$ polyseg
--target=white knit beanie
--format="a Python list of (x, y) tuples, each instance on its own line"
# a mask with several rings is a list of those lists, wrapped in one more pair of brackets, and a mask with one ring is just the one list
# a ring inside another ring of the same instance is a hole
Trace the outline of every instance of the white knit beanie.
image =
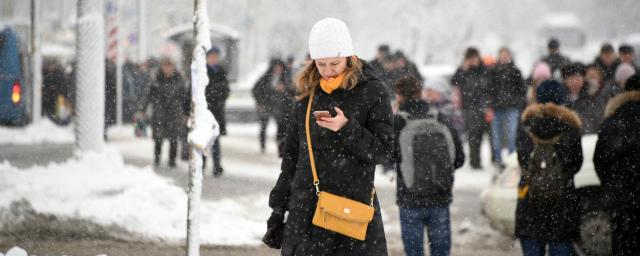
[(311, 30), (309, 37), (309, 52), (312, 59), (328, 58), (333, 57), (346, 57), (355, 55), (353, 48), (352, 42), (349, 31), (346, 25), (343, 21), (333, 18), (325, 18), (315, 23)]

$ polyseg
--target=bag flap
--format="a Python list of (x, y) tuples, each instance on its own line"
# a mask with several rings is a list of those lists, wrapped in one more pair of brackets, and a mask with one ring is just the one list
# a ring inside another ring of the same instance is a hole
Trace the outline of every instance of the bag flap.
[(368, 205), (343, 197), (337, 196), (327, 192), (321, 191), (319, 195), (318, 206), (325, 213), (341, 219), (356, 222), (365, 223), (369, 222), (373, 219), (374, 209)]

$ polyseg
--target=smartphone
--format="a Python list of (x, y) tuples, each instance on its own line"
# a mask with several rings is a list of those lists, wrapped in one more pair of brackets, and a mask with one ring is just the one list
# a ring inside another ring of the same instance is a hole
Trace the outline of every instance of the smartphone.
[(325, 117), (331, 117), (331, 115), (329, 111), (315, 111), (313, 112), (312, 112), (315, 118), (319, 120), (320, 118)]

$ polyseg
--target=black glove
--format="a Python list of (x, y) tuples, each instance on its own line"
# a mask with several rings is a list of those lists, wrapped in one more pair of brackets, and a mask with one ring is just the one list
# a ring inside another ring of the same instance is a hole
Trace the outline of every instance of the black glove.
[(264, 243), (269, 247), (275, 249), (280, 249), (282, 244), (283, 234), (285, 225), (284, 222), (284, 211), (273, 211), (271, 215), (267, 221), (267, 230), (265, 234), (262, 239), (263, 243)]

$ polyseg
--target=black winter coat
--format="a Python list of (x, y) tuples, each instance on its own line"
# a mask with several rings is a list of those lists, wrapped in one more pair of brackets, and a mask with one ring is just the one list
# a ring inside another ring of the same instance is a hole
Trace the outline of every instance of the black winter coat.
[[(375, 165), (390, 161), (393, 150), (393, 137), (392, 114), (389, 98), (383, 85), (373, 74), (372, 70), (366, 63), (357, 85), (353, 90), (338, 89), (329, 95), (317, 87), (311, 111), (330, 110), (338, 106), (350, 121), (338, 132), (319, 127), (311, 115), (310, 130), (312, 143), (321, 190), (368, 204), (371, 199), (375, 170)], [(269, 206), (275, 210), (289, 210), (282, 246), (282, 255), (387, 255), (386, 241), (377, 196), (374, 202), (375, 212), (373, 220), (369, 224), (365, 241), (360, 241), (314, 226), (311, 222), (317, 202), (310, 165), (305, 132), (305, 116), (309, 96), (297, 102), (292, 112), (283, 147), (281, 171), (275, 186), (270, 193)]]
[[(518, 189), (519, 193), (516, 210), (516, 219), (515, 236), (521, 238), (527, 238), (536, 240), (547, 241), (555, 240), (560, 241), (575, 241), (579, 234), (579, 207), (578, 196), (575, 190), (574, 177), (581, 167), (583, 162), (583, 156), (581, 144), (580, 121), (576, 113), (564, 107), (551, 104), (533, 104), (525, 109), (522, 115), (522, 121), (518, 136), (517, 150), (518, 158), (522, 171)], [(565, 204), (558, 206), (552, 206), (541, 208), (537, 208), (530, 204), (527, 192), (522, 195), (519, 194), (528, 183), (524, 178), (527, 174), (526, 168), (529, 163), (530, 156), (533, 150), (534, 143), (528, 133), (529, 131), (535, 139), (548, 140), (558, 135), (563, 134), (561, 138), (554, 146), (563, 170), (571, 177), (567, 185)]]
[(487, 70), (482, 66), (464, 71), (461, 67), (455, 72), (451, 80), (451, 85), (459, 88), (462, 96), (462, 107), (464, 111), (483, 112), (487, 106)]
[[(398, 115), (394, 115), (394, 123), (395, 131), (394, 147), (395, 151), (394, 158), (398, 170), (397, 185), (396, 202), (400, 208), (418, 208), (441, 207), (448, 207), (452, 201), (452, 190), (454, 179), (454, 170), (460, 168), (464, 163), (465, 156), (463, 150), (462, 143), (450, 117), (440, 113), (438, 115), (438, 121), (448, 127), (452, 135), (455, 147), (455, 160), (449, 176), (445, 177), (437, 177), (446, 180), (449, 184), (448, 190), (440, 191), (437, 195), (425, 196), (419, 195), (410, 191), (405, 184), (402, 171), (398, 165), (402, 162), (399, 141), (399, 137), (401, 130), (406, 126), (406, 120)], [(407, 112), (411, 119), (428, 118), (429, 108), (427, 103), (421, 100), (409, 101), (404, 103), (399, 106), (399, 110)]]
[(157, 76), (156, 83), (151, 87), (148, 99), (153, 108), (151, 120), (151, 124), (153, 131), (153, 138), (176, 138), (184, 133), (185, 121), (184, 117), (188, 115), (189, 108), (190, 103), (183, 80), (180, 74), (176, 72), (170, 77), (165, 77), (161, 71)]
[(596, 171), (602, 183), (608, 201), (613, 207), (618, 208), (631, 205), (640, 206), (640, 133), (638, 130), (640, 126), (640, 91), (630, 91), (622, 94), (611, 99), (607, 107), (605, 114), (605, 119), (602, 124), (598, 137), (593, 160)]
[(522, 109), (526, 102), (526, 97), (527, 87), (526, 87), (520, 70), (512, 63), (504, 64), (497, 65), (494, 69), (489, 72), (489, 82), (488, 87), (489, 105), (496, 110), (504, 110), (510, 108), (517, 108), (518, 110)]
[[(295, 94), (295, 89), (291, 80), (290, 72), (284, 71), (277, 77), (272, 74), (271, 70), (268, 70), (256, 83), (252, 89), (252, 94), (258, 107), (267, 114), (275, 116), (278, 119), (284, 118), (293, 105)], [(278, 91), (273, 85), (273, 79), (278, 79), (280, 84), (284, 85), (284, 90)]]
[(593, 64), (602, 70), (603, 78), (604, 81), (615, 81), (615, 73), (617, 68), (620, 64), (619, 60), (613, 61), (615, 62), (611, 64), (613, 65), (605, 65), (602, 59), (599, 56), (595, 59)]
[(555, 76), (556, 72), (556, 71), (560, 71), (560, 69), (566, 65), (570, 64), (571, 62), (569, 58), (559, 53), (553, 53), (548, 55), (541, 59), (541, 61), (543, 61), (549, 64), (551, 70), (552, 76), (553, 77), (560, 78)]
[(229, 83), (227, 77), (227, 73), (222, 66), (218, 65), (214, 66), (207, 65), (207, 71), (209, 82), (205, 90), (205, 95), (208, 107), (208, 108), (217, 120), (221, 134), (226, 134), (225, 104), (230, 92)]

